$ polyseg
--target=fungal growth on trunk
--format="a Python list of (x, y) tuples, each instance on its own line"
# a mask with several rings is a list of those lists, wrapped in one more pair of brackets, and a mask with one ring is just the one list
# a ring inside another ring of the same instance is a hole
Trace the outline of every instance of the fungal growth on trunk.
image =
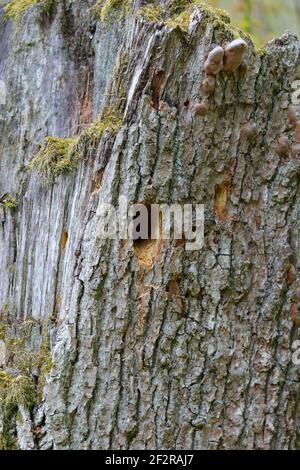
[(295, 139), (296, 143), (300, 143), (300, 122), (297, 122), (295, 132)]
[(194, 105), (194, 109), (195, 115), (200, 116), (204, 116), (209, 110), (209, 103), (207, 100), (203, 100), (201, 103), (197, 103)]
[(242, 126), (241, 131), (241, 139), (244, 140), (248, 140), (250, 141), (254, 139), (257, 135), (258, 130), (257, 127), (256, 123), (252, 122), (249, 122)]
[(204, 79), (204, 80), (202, 84), (203, 92), (204, 90), (205, 94), (209, 95), (213, 93), (215, 89), (215, 80), (214, 76), (211, 76), (211, 75)]
[(296, 128), (297, 124), (297, 115), (296, 110), (294, 106), (290, 105), (288, 109), (288, 115), (289, 121), (292, 126), (292, 127)]
[(216, 75), (223, 70), (224, 64), (223, 66), (224, 50), (221, 46), (217, 46), (210, 52), (204, 65), (204, 69), (207, 74), (210, 75)]
[(236, 39), (231, 42), (225, 47), (224, 60), (224, 72), (228, 73), (236, 71), (241, 65), (248, 48), (247, 44), (244, 40), (240, 39)]
[(291, 153), (293, 157), (297, 157), (300, 156), (300, 143), (298, 144), (294, 144), (291, 149)]
[(290, 142), (288, 137), (283, 135), (279, 137), (276, 147), (276, 153), (281, 157), (286, 157), (289, 155), (290, 147)]

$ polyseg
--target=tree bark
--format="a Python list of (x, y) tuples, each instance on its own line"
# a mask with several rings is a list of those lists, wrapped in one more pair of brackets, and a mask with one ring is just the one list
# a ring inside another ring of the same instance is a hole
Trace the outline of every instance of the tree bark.
[[(7, 102), (0, 109), (0, 196), (5, 193), (16, 195), (19, 206), (13, 211), (2, 205), (0, 247), (0, 306), (8, 337), (20, 339), (22, 325), (30, 323), (30, 332), (25, 339), (25, 351), (40, 351), (47, 334), (52, 368), (47, 371), (40, 400), (28, 408), (21, 403), (15, 406), (8, 423), (2, 416), (2, 429), (24, 449), (299, 449), (299, 367), (292, 363), (292, 342), (298, 338), (299, 234), (299, 160), (289, 152), (285, 157), (278, 155), (278, 139), (285, 135), (294, 146), (296, 133), (287, 116), (295, 80), (300, 79), (300, 44), (290, 33), (269, 43), (263, 51), (256, 51), (248, 36), (247, 73), (218, 74), (206, 116), (195, 116), (194, 105), (203, 98), (204, 63), (213, 45), (226, 46), (237, 34), (224, 17), (197, 6), (193, 9), (188, 32), (162, 21), (150, 22), (135, 13), (103, 23), (95, 20), (86, 4), (93, 8), (94, 1), (60, 2), (54, 17), (42, 24), (38, 21), (39, 7), (26, 12), (19, 31), (9, 22), (1, 25), (0, 48), (0, 75), (7, 87)], [(103, 240), (98, 235), (101, 229), (100, 204), (111, 203), (117, 206), (120, 194), (128, 198), (129, 203), (205, 204), (205, 247), (200, 251), (187, 251), (184, 244), (172, 240), (140, 247), (129, 240)], [(45, 135), (70, 136), (83, 130), (100, 111), (114, 106), (122, 113), (122, 126), (113, 132), (106, 130), (99, 142), (84, 142), (82, 160), (74, 176), (60, 175), (51, 187), (42, 186), (38, 173), (27, 171), (28, 164)], [(15, 378), (21, 371), (9, 356), (1, 370)], [(38, 383), (42, 365), (30, 371), (30, 379)], [(155, 86), (157, 74), (163, 72), (159, 87)]]

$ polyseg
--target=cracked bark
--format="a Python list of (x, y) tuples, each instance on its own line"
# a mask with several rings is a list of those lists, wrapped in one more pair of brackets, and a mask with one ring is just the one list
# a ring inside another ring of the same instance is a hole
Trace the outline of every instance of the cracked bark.
[[(60, 6), (52, 23), (42, 32), (34, 15), (25, 15), (23, 30), (17, 33), (10, 24), (1, 26), (0, 71), (9, 89), (7, 106), (1, 110), (0, 194), (16, 192), (24, 171), (37, 145), (47, 133), (66, 137), (78, 131), (83, 110), (81, 106), (88, 82), (91, 111), (94, 117), (105, 103), (114, 103), (119, 82), (125, 91), (124, 124), (116, 135), (105, 134), (98, 148), (90, 148), (74, 177), (60, 177), (51, 189), (41, 187), (37, 174), (26, 174), (27, 181), (17, 212), (5, 211), (0, 238), (0, 307), (8, 305), (14, 322), (30, 318), (46, 321), (56, 311), (56, 322), (50, 326), (52, 367), (41, 403), (30, 417), (22, 409), (23, 423), (18, 423), (17, 435), (20, 448), (92, 449), (278, 449), (299, 448), (299, 368), (291, 363), (291, 343), (299, 337), (292, 310), (299, 281), (299, 160), (290, 156), (281, 159), (274, 150), (281, 134), (294, 140), (294, 130), (289, 123), (288, 114), (293, 82), (300, 77), (300, 44), (290, 33), (269, 43), (263, 53), (257, 54), (249, 41), (247, 74), (219, 75), (206, 117), (195, 117), (192, 105), (202, 97), (203, 66), (212, 44), (223, 44), (232, 39), (232, 31), (223, 24), (207, 21), (205, 11), (195, 9), (189, 33), (127, 16), (121, 34), (115, 24), (95, 24), (82, 2), (66, 2), (76, 40), (70, 53), (60, 29), (65, 6)], [(107, 241), (99, 239), (99, 204), (110, 202), (116, 205), (121, 193), (131, 202), (160, 203), (205, 203), (205, 248), (199, 252), (187, 252), (183, 244), (165, 241), (150, 270), (140, 263), (131, 241)], [(258, 132), (253, 140), (243, 139), (242, 127), (255, 122)], [(113, 73), (126, 55), (129, 64), (119, 77)], [(61, 252), (61, 236), (67, 230), (69, 238)], [(153, 84), (159, 82), (160, 91), (153, 94)], [(32, 428), (42, 429), (33, 439)], [(36, 70), (40, 76), (40, 85), (36, 87)]]

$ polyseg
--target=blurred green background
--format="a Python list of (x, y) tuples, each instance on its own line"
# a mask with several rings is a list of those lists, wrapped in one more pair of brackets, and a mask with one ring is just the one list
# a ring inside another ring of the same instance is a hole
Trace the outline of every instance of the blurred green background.
[(210, 3), (226, 10), (231, 14), (232, 22), (248, 32), (253, 36), (257, 44), (260, 45), (275, 37), (282, 35), (284, 31), (289, 30), (295, 33), (300, 38), (300, 0), (209, 0)]

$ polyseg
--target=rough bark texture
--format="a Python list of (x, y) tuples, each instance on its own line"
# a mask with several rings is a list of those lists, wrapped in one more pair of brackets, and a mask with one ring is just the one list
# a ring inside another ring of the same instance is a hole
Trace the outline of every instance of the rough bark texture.
[[(200, 8), (194, 8), (188, 32), (134, 15), (118, 16), (104, 23), (95, 20), (90, 10), (94, 1), (59, 2), (54, 16), (41, 22), (39, 6), (26, 11), (19, 30), (10, 22), (0, 24), (0, 76), (8, 90), (6, 105), (0, 107), (0, 194), (15, 194), (19, 203), (15, 211), (1, 205), (0, 250), (0, 305), (3, 325), (18, 339), (22, 324), (31, 324), (22, 351), (39, 351), (47, 333), (52, 368), (46, 372), (45, 384), (38, 384), (41, 366), (29, 372), (29, 380), (43, 390), (39, 401), (26, 407), (23, 400), (13, 406), (8, 416), (2, 409), (2, 439), (7, 447), (7, 435), (21, 449), (237, 449), (299, 449), (299, 366), (292, 365), (291, 343), (298, 337), (296, 289), (300, 281), (299, 246), (299, 161), (288, 154), (284, 159), (275, 152), (279, 136), (286, 135), (292, 144), (295, 132), (287, 119), (293, 82), (300, 77), (300, 43), (290, 33), (268, 44), (265, 50), (257, 54), (248, 38), (247, 73), (219, 74), (214, 94), (210, 98), (210, 109), (204, 117), (194, 115), (193, 104), (202, 98), (203, 65), (213, 44), (224, 44), (234, 38), (230, 25)], [(131, 202), (160, 203), (205, 203), (205, 248), (199, 252), (186, 252), (184, 244), (166, 241), (151, 248), (155, 258), (151, 267), (144, 262), (150, 257), (149, 246), (134, 247), (131, 241), (100, 240), (99, 204), (106, 202), (117, 204), (120, 193)], [(125, 112), (123, 122), (117, 132), (106, 131), (96, 146), (89, 142), (75, 174), (59, 176), (53, 186), (42, 186), (38, 173), (26, 169), (44, 136), (73, 136), (94, 119), (105, 103)], [(244, 138), (243, 125), (254, 122), (258, 131), (252, 140)], [(15, 378), (21, 372), (7, 360), (1, 371)]]

